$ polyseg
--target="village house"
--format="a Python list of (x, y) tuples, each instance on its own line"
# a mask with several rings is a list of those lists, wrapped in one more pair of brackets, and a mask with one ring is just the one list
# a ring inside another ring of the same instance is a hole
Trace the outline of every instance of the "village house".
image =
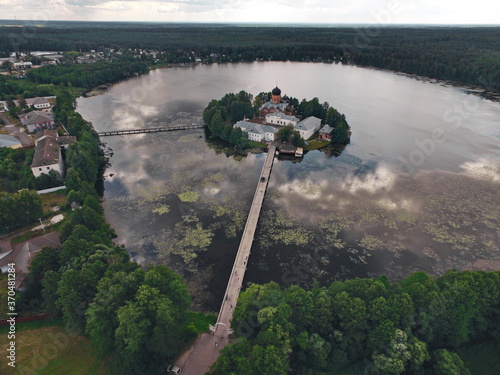
[(29, 271), (29, 265), (34, 256), (41, 251), (44, 247), (57, 248), (61, 247), (61, 242), (58, 233), (56, 231), (13, 245), (9, 242), (0, 243), (0, 269), (2, 273), (6, 273), (10, 262), (15, 264), (16, 275), (15, 286), (17, 290), (22, 287), (23, 282)]
[(26, 104), (35, 108), (35, 109), (39, 109), (50, 108), (51, 106), (50, 102), (47, 99), (39, 97), (34, 98), (26, 99)]
[(21, 124), (26, 126), (29, 133), (33, 133), (36, 131), (40, 131), (44, 129), (55, 129), (55, 124), (53, 114), (48, 112), (34, 110), (34, 111), (19, 115), (19, 117)]
[(52, 170), (56, 171), (62, 176), (64, 176), (64, 165), (62, 157), (61, 150), (66, 148), (71, 144), (76, 142), (76, 137), (70, 136), (63, 136), (59, 137), (57, 130), (46, 130), (38, 132), (35, 141), (35, 151), (31, 167), (32, 172), (36, 178), (43, 174), (47, 174)]
[(278, 130), (275, 128), (270, 126), (264, 125), (259, 124), (246, 121), (239, 121), (233, 126), (241, 128), (244, 132), (248, 133), (248, 139), (254, 141), (258, 142), (267, 141), (275, 141), (275, 134)]
[(321, 125), (321, 119), (318, 118), (313, 116), (310, 116), (296, 124), (293, 129), (299, 131), (300, 134), (302, 138), (306, 140), (310, 138), (313, 134), (319, 130)]
[(327, 124), (326, 123), (319, 131), (319, 139), (324, 140), (331, 140), (334, 129), (330, 126)]

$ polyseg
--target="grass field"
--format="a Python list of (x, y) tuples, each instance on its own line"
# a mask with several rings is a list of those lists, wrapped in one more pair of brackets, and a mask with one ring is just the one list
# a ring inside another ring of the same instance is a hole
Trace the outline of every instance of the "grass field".
[(311, 140), (313, 141), (308, 141), (308, 145), (305, 148), (305, 150), (315, 150), (324, 147), (330, 143), (330, 141), (328, 140)]
[(209, 332), (209, 325), (215, 325), (217, 318), (217, 314), (205, 314), (194, 312), (188, 312), (188, 316), (187, 320), (185, 324), (188, 325), (194, 325), (198, 333)]
[[(90, 342), (86, 337), (68, 334), (63, 327), (60, 319), (39, 321), (19, 324), (15, 339), (16, 357), (16, 369), (8, 366), (8, 359), (3, 355), (0, 361), (0, 374), (5, 375), (74, 375), (107, 375), (104, 361), (96, 356)], [(8, 340), (1, 340), (0, 350), (6, 354), (9, 347)], [(42, 326), (46, 324), (56, 324), (51, 326)]]
[(268, 148), (267, 144), (262, 143), (260, 142), (252, 141), (248, 141), (248, 144), (250, 148), (259, 148), (266, 149)]
[(61, 206), (65, 204), (67, 198), (67, 194), (66, 190), (61, 190), (56, 192), (45, 194), (41, 194), (40, 197), (42, 201), (42, 206), (44, 215), (46, 215), (51, 213), (53, 212), (49, 209), (54, 206)]

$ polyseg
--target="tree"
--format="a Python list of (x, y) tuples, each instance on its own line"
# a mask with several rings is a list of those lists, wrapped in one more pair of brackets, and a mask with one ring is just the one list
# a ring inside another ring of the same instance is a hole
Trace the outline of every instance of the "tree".
[(144, 273), (140, 268), (136, 268), (136, 270), (128, 273), (123, 271), (114, 273), (107, 275), (99, 281), (97, 293), (94, 300), (90, 305), (86, 312), (86, 332), (90, 337), (99, 354), (104, 355), (115, 350), (115, 332), (119, 324), (117, 311), (129, 301), (132, 301), (138, 289), (144, 278)]
[(432, 352), (433, 365), (433, 369), (436, 375), (471, 375), (470, 371), (466, 367), (463, 361), (457, 353), (449, 351), (445, 349), (440, 349)]
[(179, 328), (179, 321), (176, 317), (176, 307), (173, 302), (156, 288), (143, 284), (139, 288), (133, 301), (128, 302), (118, 310), (118, 320), (119, 324), (116, 333), (117, 355), (122, 359), (123, 371), (130, 374), (138, 374), (151, 373), (159, 368), (165, 360), (174, 356), (180, 348), (181, 340), (181, 332)]
[(294, 130), (293, 131), (293, 126), (289, 125), (287, 126), (285, 126), (278, 130), (278, 131), (276, 134), (276, 138), (282, 140), (283, 142), (287, 142), (293, 134)]
[(2, 69), (8, 71), (10, 74), (12, 70), (14, 66), (14, 65), (11, 61), (5, 60), (7, 61), (3, 61), (1, 65)]
[(22, 190), (18, 193), (11, 194), (9, 193), (0, 192), (0, 232), (8, 232), (28, 225), (38, 220), (43, 214), (41, 197), (34, 191)]

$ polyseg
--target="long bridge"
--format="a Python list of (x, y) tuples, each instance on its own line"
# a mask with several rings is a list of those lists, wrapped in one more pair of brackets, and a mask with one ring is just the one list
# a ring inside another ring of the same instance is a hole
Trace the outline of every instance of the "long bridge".
[(242, 286), (255, 233), (273, 164), (276, 150), (276, 146), (274, 143), (269, 146), (268, 152), (259, 180), (237, 253), (229, 279), (223, 300), (215, 326), (210, 327), (212, 334), (203, 334), (198, 340), (193, 347), (181, 356), (176, 363), (177, 366), (182, 367), (184, 375), (202, 375), (209, 371), (209, 367), (216, 361), (222, 348), (228, 344), (229, 340), (229, 336), (232, 332), (231, 327), (231, 321), (238, 297)]
[(183, 130), (196, 129), (200, 129), (205, 127), (205, 125), (172, 125), (174, 126), (156, 127), (144, 128), (134, 129), (130, 129), (111, 131), (99, 132), (98, 135), (101, 136), (109, 136), (126, 135), (148, 133), (152, 133), (172, 131)]

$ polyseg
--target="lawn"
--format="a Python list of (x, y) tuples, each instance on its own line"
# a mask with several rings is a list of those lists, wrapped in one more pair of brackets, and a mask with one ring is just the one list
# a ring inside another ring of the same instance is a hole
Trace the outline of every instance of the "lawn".
[(67, 200), (67, 194), (66, 190), (61, 190), (56, 192), (45, 194), (41, 194), (40, 197), (42, 201), (42, 206), (44, 215), (48, 214), (53, 213), (50, 208), (54, 206), (59, 206), (59, 207), (65, 204)]
[[(13, 374), (60, 375), (106, 375), (105, 362), (97, 357), (88, 338), (69, 334), (59, 325), (27, 329), (19, 329), (16, 334), (16, 368), (9, 367), (5, 355), (0, 362), (0, 374), (5, 375)], [(3, 353), (7, 352), (8, 346), (7, 340), (2, 340), (0, 347)], [(35, 325), (44, 324), (39, 320)], [(19, 328), (28, 323), (18, 324)]]
[(190, 311), (192, 312), (188, 312), (188, 316), (185, 325), (194, 325), (198, 333), (209, 332), (209, 325), (214, 325), (217, 320), (217, 314), (204, 314)]
[(315, 140), (311, 141), (308, 141), (308, 145), (305, 148), (305, 150), (314, 150), (319, 149), (328, 145), (331, 142), (328, 140)]
[(268, 147), (268, 145), (260, 142), (252, 141), (248, 141), (248, 144), (249, 148), (258, 148), (267, 149)]

